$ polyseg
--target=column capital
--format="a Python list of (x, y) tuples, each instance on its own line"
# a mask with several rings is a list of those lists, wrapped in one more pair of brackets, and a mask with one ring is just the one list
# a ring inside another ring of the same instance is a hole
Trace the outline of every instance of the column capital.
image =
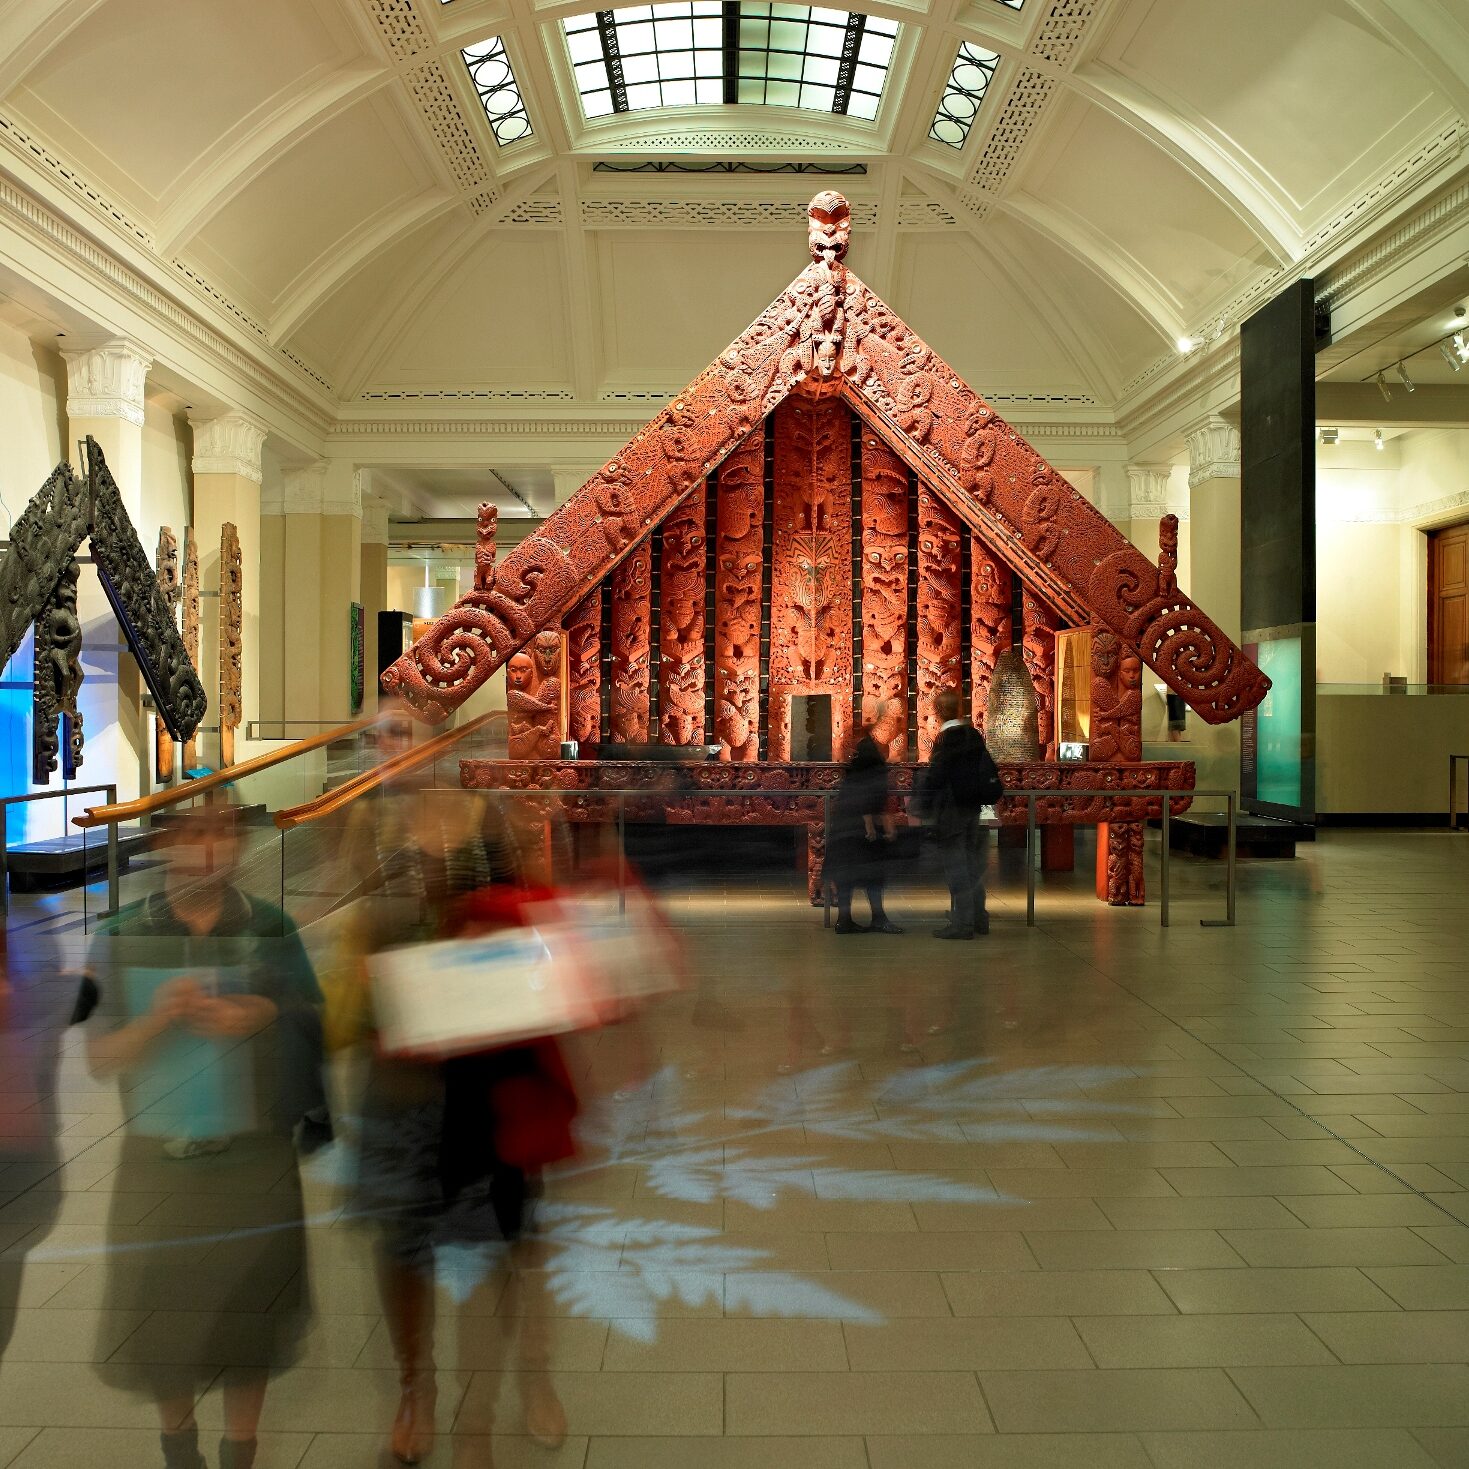
[(1178, 503), (1182, 498), (1170, 494), (1171, 472), (1169, 465), (1128, 465), (1127, 472), (1129, 489), (1128, 518), (1132, 520), (1156, 520), (1166, 514), (1171, 513), (1187, 520), (1188, 508), (1186, 503)]
[(140, 427), (144, 424), (144, 398), (146, 377), (154, 359), (130, 339), (118, 337), (95, 347), (63, 352), (68, 380), (67, 414), (70, 419), (121, 419)]
[(1239, 479), (1241, 471), (1240, 435), (1238, 428), (1217, 415), (1212, 415), (1190, 426), (1186, 433), (1190, 464), (1189, 481), (1190, 488), (1196, 488), (1211, 479)]
[(387, 502), (372, 496), (368, 496), (363, 499), (362, 510), (362, 545), (388, 545), (388, 532), (389, 506)]
[(278, 485), (263, 493), (261, 508), (263, 514), (322, 514), (323, 493), (328, 461), (320, 460), (304, 465), (286, 469)]
[(261, 452), (268, 430), (262, 422), (243, 412), (232, 410), (214, 417), (189, 418), (193, 433), (192, 473), (233, 474), (258, 484), (262, 482)]

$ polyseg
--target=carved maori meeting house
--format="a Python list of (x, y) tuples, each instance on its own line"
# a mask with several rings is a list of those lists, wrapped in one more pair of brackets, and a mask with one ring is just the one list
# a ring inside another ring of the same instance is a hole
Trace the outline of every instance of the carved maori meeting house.
[[(596, 759), (601, 746), (718, 745), (719, 761), (682, 767), (684, 795), (650, 795), (638, 819), (808, 826), (813, 894), (818, 889), (822, 806), (859, 727), (869, 724), (907, 790), (936, 733), (935, 694), (955, 688), (981, 721), (991, 702), (997, 664), (1014, 648), (1037, 747), (1002, 769), (1007, 788), (1054, 791), (1037, 804), (1045, 825), (1103, 824), (1098, 887), (1113, 904), (1142, 902), (1142, 827), (1162, 798), (1066, 796), (1067, 788), (1128, 787), (1185, 792), (1194, 784), (1189, 762), (1141, 762), (1141, 682), (1144, 663), (1207, 723), (1226, 723), (1261, 702), (1269, 680), (1176, 585), (1176, 521), (1163, 518), (1158, 564), (1131, 544), (846, 266), (850, 210), (840, 194), (822, 192), (808, 206), (810, 263), (744, 333), (531, 536), (499, 561), (482, 545), (474, 587), (385, 672), (383, 684), (431, 721), (441, 720), (508, 661), (514, 760), (463, 762), (467, 786), (585, 790), (567, 804), (572, 819), (606, 819), (598, 789), (636, 789), (664, 783), (652, 761)], [(1057, 764), (1060, 738), (1090, 743), (1088, 762)], [(567, 735), (583, 743), (578, 761), (552, 759)], [(1025, 801), (1005, 800), (1001, 821), (1025, 822)], [(718, 796), (722, 789), (776, 792), (756, 800)]]

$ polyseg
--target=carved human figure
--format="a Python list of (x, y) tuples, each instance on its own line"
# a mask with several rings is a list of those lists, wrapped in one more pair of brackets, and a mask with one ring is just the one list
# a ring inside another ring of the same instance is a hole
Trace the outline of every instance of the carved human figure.
[(583, 744), (594, 744), (599, 741), (601, 721), (601, 625), (602, 605), (601, 586), (596, 586), (587, 594), (568, 617), (565, 626), (569, 683), (569, 708), (568, 737)]
[(704, 664), (707, 558), (706, 535), (707, 500), (703, 485), (698, 488), (664, 521), (659, 582), (659, 738), (664, 744), (685, 745), (701, 743), (704, 736), (705, 668)]
[(611, 667), (610, 738), (617, 743), (646, 743), (649, 736), (651, 580), (651, 555), (646, 540), (635, 547), (613, 572), (611, 596)]
[(498, 510), (496, 506), (488, 502), (481, 502), (478, 507), (476, 525), (476, 539), (474, 557), (474, 590), (483, 593), (492, 590), (494, 580)]
[(32, 777), (36, 784), (47, 784), (61, 753), (60, 731), (63, 715), (69, 729), (63, 775), (69, 780), (82, 760), (83, 731), (77, 696), (84, 677), (81, 666), (82, 630), (77, 611), (79, 565), (72, 559), (63, 570), (51, 598), (35, 626), (34, 657)]
[(715, 603), (715, 736), (720, 742), (722, 760), (746, 761), (758, 759), (759, 731), (759, 674), (764, 534), (764, 432), (759, 430), (748, 434), (719, 467), (716, 486)]
[(1140, 660), (1132, 649), (1125, 649), (1111, 630), (1094, 627), (1092, 641), (1091, 696), (1089, 755), (1091, 760), (1100, 762), (1137, 761), (1141, 759), (1142, 670)]
[(962, 688), (961, 533), (959, 522), (944, 500), (928, 488), (920, 486), (918, 500), (917, 632), (918, 759), (927, 761), (940, 725), (934, 702), (940, 690)]
[(971, 678), (974, 721), (982, 728), (995, 667), (1001, 653), (1013, 645), (1013, 578), (1008, 566), (991, 552), (979, 537), (971, 536), (970, 622)]
[(546, 672), (546, 656), (541, 643), (548, 635), (559, 661), (559, 639), (555, 633), (540, 635), (532, 652), (521, 651), (513, 655), (506, 666), (508, 726), (508, 751), (511, 759), (552, 759), (559, 755), (561, 700), (559, 676)]
[[(863, 433), (861, 444), (862, 488), (862, 722), (873, 727), (873, 737), (890, 762), (903, 761), (907, 753), (908, 650), (908, 526), (910, 487), (908, 470), (899, 457), (871, 431)], [(881, 708), (887, 708), (886, 716), (879, 718)]]
[(1057, 621), (1056, 614), (1027, 587), (1022, 598), (1023, 633), (1022, 648), (1023, 658), (1035, 688), (1038, 714), (1038, 733), (1044, 760), (1055, 759), (1055, 636)]

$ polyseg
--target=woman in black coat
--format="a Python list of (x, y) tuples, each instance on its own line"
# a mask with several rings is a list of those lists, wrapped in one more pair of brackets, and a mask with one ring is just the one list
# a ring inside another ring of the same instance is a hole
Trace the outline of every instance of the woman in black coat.
[[(828, 874), (836, 889), (838, 912), (836, 934), (872, 932), (895, 934), (903, 931), (889, 920), (883, 906), (885, 847), (892, 837), (888, 814), (889, 774), (887, 762), (869, 730), (865, 729), (848, 763), (833, 803), (826, 858)], [(857, 924), (851, 916), (852, 895), (857, 887), (866, 889), (871, 913), (871, 927)]]

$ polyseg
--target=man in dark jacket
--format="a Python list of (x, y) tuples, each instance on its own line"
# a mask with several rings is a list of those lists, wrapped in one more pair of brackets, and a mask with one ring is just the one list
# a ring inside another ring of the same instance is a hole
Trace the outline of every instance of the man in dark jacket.
[(984, 880), (988, 854), (988, 832), (980, 823), (981, 808), (1000, 793), (997, 771), (980, 732), (960, 716), (961, 700), (958, 691), (944, 689), (937, 694), (934, 707), (943, 725), (933, 746), (921, 786), (920, 814), (932, 825), (951, 899), (950, 922), (935, 935), (944, 939), (970, 939), (989, 930)]

